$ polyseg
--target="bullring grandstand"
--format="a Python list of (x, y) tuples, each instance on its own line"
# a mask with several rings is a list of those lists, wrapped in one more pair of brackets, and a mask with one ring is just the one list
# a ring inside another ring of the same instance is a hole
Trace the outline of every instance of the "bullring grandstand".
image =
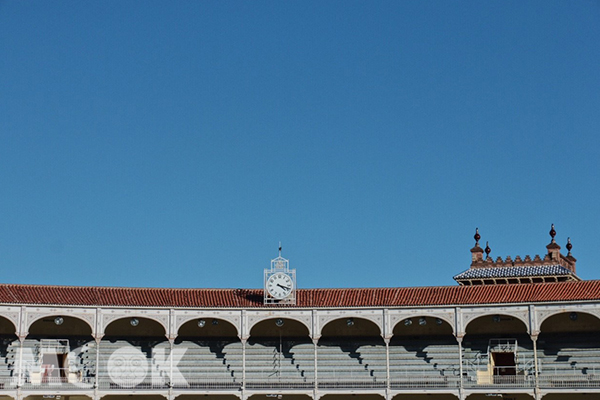
[(570, 240), (566, 246), (568, 253), (563, 255), (552, 228), (546, 255), (491, 259), (489, 245), (482, 249), (478, 231), (471, 252), (471, 266), (455, 277), (458, 285), (443, 287), (333, 289), (301, 289), (296, 286), (295, 272), (281, 253), (264, 272), (264, 287), (260, 289), (171, 289), (51, 286), (0, 284), (0, 400), (19, 399), (104, 400), (198, 400), (268, 400), (273, 399), (298, 400), (405, 400), (562, 399), (600, 399), (600, 281), (588, 281), (578, 278)]

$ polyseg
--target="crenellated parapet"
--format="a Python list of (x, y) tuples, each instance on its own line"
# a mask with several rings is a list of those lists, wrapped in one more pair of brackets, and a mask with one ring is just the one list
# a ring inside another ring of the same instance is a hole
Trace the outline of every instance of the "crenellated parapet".
[(476, 244), (471, 250), (472, 260), (470, 269), (454, 277), (457, 282), (462, 285), (478, 285), (512, 283), (526, 283), (559, 282), (581, 279), (576, 275), (576, 260), (571, 253), (572, 245), (569, 237), (566, 246), (568, 252), (567, 256), (560, 253), (561, 248), (555, 241), (556, 232), (553, 224), (550, 231), (551, 241), (546, 247), (548, 253), (543, 256), (537, 255), (532, 258), (529, 254), (522, 258), (519, 254), (513, 259), (510, 255), (503, 258), (499, 256), (495, 260), (490, 256), (491, 250), (488, 241), (484, 250), (479, 245), (480, 235), (477, 228), (474, 237)]

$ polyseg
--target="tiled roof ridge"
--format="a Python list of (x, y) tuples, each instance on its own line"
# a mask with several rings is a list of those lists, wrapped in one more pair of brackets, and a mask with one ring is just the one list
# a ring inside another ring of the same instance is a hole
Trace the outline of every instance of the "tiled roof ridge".
[[(167, 287), (145, 287), (123, 286), (97, 286), (75, 285), (40, 284), (18, 283), (0, 283), (0, 287), (12, 286), (19, 287), (24, 287), (55, 288), (59, 289), (63, 288), (70, 289), (127, 290), (157, 290), (180, 291), (262, 291), (264, 288), (189, 288)], [(322, 287), (314, 288), (298, 288), (297, 291), (316, 291), (323, 290), (327, 291), (338, 290), (350, 291), (357, 290), (386, 290), (407, 289), (438, 288), (454, 288), (458, 286), (454, 285), (440, 285), (438, 286), (408, 286), (402, 287), (396, 286), (374, 287), (350, 287), (326, 288)]]
[[(481, 286), (437, 286), (381, 288), (298, 289), (298, 308), (315, 307), (368, 307), (479, 304), (545, 302), (570, 301), (600, 301), (600, 280), (547, 283), (533, 283)], [(214, 308), (281, 307), (280, 305), (270, 306), (263, 305), (262, 289), (217, 289), (119, 288), (75, 286), (0, 284), (0, 304), (64, 305), (134, 307), (153, 307)]]
[(55, 288), (72, 288), (79, 289), (83, 288), (88, 289), (97, 289), (104, 290), (108, 289), (113, 290), (127, 289), (154, 290), (205, 290), (209, 291), (232, 290), (252, 290), (254, 289), (238, 288), (178, 288), (156, 287), (143, 287), (121, 286), (99, 286), (73, 285), (39, 284), (17, 283), (0, 283), (0, 286), (9, 286), (32, 287)]

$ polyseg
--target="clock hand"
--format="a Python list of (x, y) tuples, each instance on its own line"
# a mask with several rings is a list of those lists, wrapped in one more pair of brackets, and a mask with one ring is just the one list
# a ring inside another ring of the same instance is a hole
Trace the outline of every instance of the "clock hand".
[(286, 286), (280, 285), (282, 284), (278, 284), (276, 285), (286, 290), (291, 290), (291, 288)]

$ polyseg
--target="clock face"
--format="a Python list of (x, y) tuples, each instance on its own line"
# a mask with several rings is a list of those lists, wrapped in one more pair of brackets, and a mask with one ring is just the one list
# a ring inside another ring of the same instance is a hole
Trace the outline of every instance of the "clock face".
[(291, 294), (294, 287), (294, 284), (290, 276), (284, 273), (279, 272), (274, 274), (269, 277), (266, 284), (266, 288), (269, 294), (276, 299), (283, 299)]

